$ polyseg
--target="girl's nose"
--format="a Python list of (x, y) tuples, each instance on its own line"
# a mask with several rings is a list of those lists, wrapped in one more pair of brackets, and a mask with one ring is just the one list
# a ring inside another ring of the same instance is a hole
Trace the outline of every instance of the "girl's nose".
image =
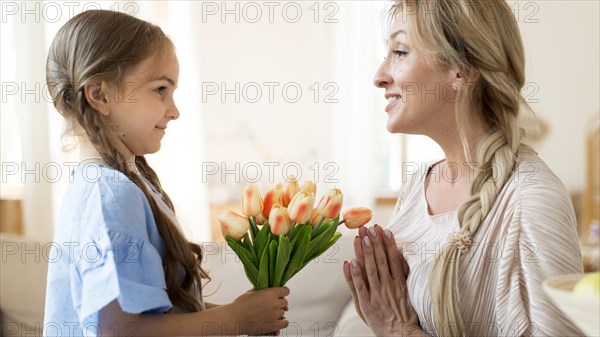
[(166, 112), (166, 117), (167, 117), (174, 120), (178, 119), (180, 115), (180, 113), (176, 105), (175, 104), (171, 104), (173, 105), (169, 107)]

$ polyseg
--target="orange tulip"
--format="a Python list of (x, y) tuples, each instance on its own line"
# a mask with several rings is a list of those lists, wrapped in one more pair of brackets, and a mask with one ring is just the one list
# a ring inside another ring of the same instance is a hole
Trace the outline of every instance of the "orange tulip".
[(283, 206), (288, 207), (290, 202), (299, 191), (299, 188), (298, 183), (295, 177), (288, 177), (289, 180), (286, 185), (283, 196)]
[(257, 215), (262, 212), (263, 208), (263, 202), (259, 190), (257, 186), (252, 184), (245, 187), (243, 192), (242, 201), (242, 207), (243, 213), (247, 216), (251, 216), (253, 217)]
[(343, 201), (343, 195), (340, 189), (334, 188), (327, 194), (323, 196), (318, 205), (317, 208), (320, 214), (326, 218), (332, 219), (336, 218), (339, 214), (341, 210)]
[(289, 204), (288, 208), (288, 212), (291, 219), (297, 223), (301, 224), (306, 223), (309, 219), (311, 215), (314, 202), (315, 198), (313, 193), (308, 193), (304, 191), (299, 191), (294, 197)]
[(314, 229), (322, 220), (323, 222), (324, 218), (319, 212), (317, 209), (313, 209), (310, 217), (308, 222)]
[(317, 187), (315, 183), (314, 182), (309, 180), (310, 181), (306, 181), (300, 188), (299, 191), (303, 191), (307, 192), (312, 193), (315, 195), (316, 195), (316, 191)]
[(346, 226), (350, 229), (355, 229), (360, 227), (368, 223), (372, 218), (372, 212), (369, 208), (363, 207), (357, 207), (355, 208), (350, 208), (343, 212), (343, 217)]
[(228, 210), (219, 214), (217, 218), (221, 226), (222, 232), (224, 236), (229, 236), (239, 241), (248, 231), (250, 227), (249, 222), (247, 218), (232, 211)]
[(283, 192), (281, 188), (281, 184), (279, 184), (274, 188), (270, 189), (266, 194), (264, 198), (264, 205), (263, 209), (262, 214), (265, 219), (268, 219), (272, 208), (276, 204), (283, 204)]
[(269, 220), (269, 224), (272, 234), (279, 235), (286, 234), (290, 231), (292, 223), (290, 217), (289, 219), (288, 213), (286, 208), (279, 204), (275, 204), (272, 208), (270, 213)]

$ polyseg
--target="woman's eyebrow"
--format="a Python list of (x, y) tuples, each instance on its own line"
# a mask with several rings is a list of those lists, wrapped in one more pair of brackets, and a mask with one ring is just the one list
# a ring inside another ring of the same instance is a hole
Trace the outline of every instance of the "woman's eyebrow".
[(390, 40), (395, 38), (396, 36), (400, 34), (405, 34), (406, 36), (406, 31), (402, 29), (400, 29), (390, 34), (390, 38), (389, 38)]

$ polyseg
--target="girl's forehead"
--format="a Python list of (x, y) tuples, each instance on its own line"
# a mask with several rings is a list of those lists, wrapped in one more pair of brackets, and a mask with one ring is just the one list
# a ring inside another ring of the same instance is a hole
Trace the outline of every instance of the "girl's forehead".
[[(164, 49), (159, 50), (152, 55), (143, 60), (130, 72), (128, 77), (137, 79), (146, 82), (154, 79), (165, 74), (165, 72), (174, 72), (178, 71), (178, 63), (177, 58), (172, 48)], [(174, 74), (168, 74), (172, 76)]]

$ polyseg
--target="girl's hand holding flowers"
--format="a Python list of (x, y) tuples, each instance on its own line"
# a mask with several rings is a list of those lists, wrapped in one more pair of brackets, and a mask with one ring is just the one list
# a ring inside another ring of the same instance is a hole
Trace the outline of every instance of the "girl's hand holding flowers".
[(288, 303), (285, 297), (289, 295), (290, 291), (287, 287), (278, 287), (259, 290), (248, 291), (237, 298), (231, 305), (233, 311), (239, 325), (235, 330), (242, 334), (256, 335), (268, 333), (286, 328), (290, 322), (283, 316), (288, 309)]

